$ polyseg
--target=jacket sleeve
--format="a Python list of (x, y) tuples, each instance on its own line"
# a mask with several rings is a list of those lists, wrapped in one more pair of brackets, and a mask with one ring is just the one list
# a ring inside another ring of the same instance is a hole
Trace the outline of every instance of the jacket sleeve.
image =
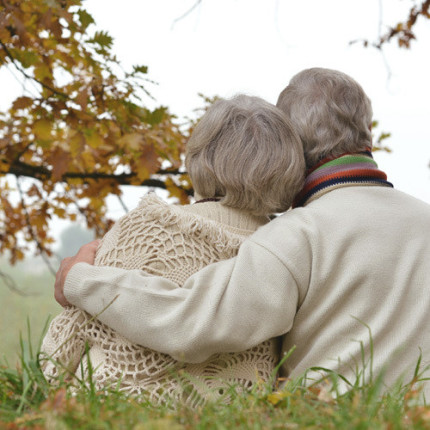
[(281, 335), (289, 331), (293, 323), (298, 301), (298, 287), (293, 277), (283, 262), (265, 247), (249, 239), (243, 243), (237, 256), (208, 266), (191, 276), (181, 288), (174, 283), (163, 278), (150, 276), (139, 270), (127, 270), (111, 267), (96, 267), (81, 262), (72, 267), (67, 277), (64, 292), (68, 301), (93, 315), (100, 314), (96, 317), (133, 342), (170, 355), (178, 360), (189, 362), (201, 362), (216, 352), (239, 352), (254, 346), (269, 338)]

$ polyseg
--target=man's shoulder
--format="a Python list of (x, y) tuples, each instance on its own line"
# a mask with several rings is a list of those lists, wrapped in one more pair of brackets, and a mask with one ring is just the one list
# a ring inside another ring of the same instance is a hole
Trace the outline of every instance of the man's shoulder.
[(317, 230), (317, 226), (313, 211), (310, 211), (305, 208), (296, 208), (288, 211), (278, 216), (267, 224), (261, 227), (251, 236), (251, 240), (260, 245), (270, 250), (278, 249), (278, 251), (291, 247), (296, 248), (306, 248), (308, 244), (312, 242), (311, 238)]

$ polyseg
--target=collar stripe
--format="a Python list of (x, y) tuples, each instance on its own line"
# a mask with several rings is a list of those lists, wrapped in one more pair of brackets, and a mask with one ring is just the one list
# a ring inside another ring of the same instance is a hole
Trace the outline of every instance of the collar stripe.
[(387, 181), (387, 177), (385, 173), (377, 168), (377, 164), (373, 159), (370, 153), (361, 153), (357, 154), (346, 154), (334, 159), (330, 159), (311, 170), (305, 180), (305, 183), (303, 188), (296, 197), (292, 207), (304, 206), (314, 195), (318, 193), (318, 197), (323, 194), (337, 188), (355, 185), (359, 186), (374, 185), (393, 187), (391, 183)]

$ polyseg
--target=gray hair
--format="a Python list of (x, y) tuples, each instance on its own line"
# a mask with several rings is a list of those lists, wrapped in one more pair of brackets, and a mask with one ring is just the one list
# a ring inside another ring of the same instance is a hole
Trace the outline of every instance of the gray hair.
[(290, 123), (283, 113), (273, 105), (260, 98), (243, 95), (238, 95), (230, 99), (219, 99), (210, 107), (197, 124), (186, 147), (186, 166), (197, 194), (203, 198), (221, 197), (221, 203), (227, 206), (245, 210), (255, 215), (266, 215), (287, 210), (291, 205), (293, 199), (303, 186), (305, 167), (303, 150), (298, 136)]
[(294, 125), (301, 138), (305, 155), (307, 167), (312, 167), (322, 159), (329, 156), (338, 156), (344, 153), (361, 151), (372, 146), (371, 126), (372, 118), (372, 111), (371, 102), (359, 84), (349, 76), (339, 71), (321, 68), (312, 68), (303, 71), (294, 76), (287, 87), (282, 91), (276, 104), (287, 116)]

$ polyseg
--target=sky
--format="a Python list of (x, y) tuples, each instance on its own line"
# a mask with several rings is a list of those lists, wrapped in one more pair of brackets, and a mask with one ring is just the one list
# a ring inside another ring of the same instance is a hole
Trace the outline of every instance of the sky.
[(410, 50), (399, 49), (396, 42), (392, 42), (382, 52), (372, 48), (364, 48), (361, 43), (349, 44), (354, 40), (366, 39), (373, 41), (389, 27), (406, 18), (412, 1), (401, 0), (202, 0), (193, 10), (194, 0), (105, 0), (85, 0), (86, 6), (95, 19), (99, 28), (106, 29), (115, 39), (114, 50), (125, 66), (144, 64), (149, 67), (149, 77), (159, 84), (148, 88), (159, 103), (167, 106), (180, 117), (193, 115), (193, 110), (202, 105), (199, 95), (228, 97), (240, 92), (259, 96), (273, 103), (294, 74), (308, 67), (326, 67), (340, 70), (350, 75), (358, 81), (372, 100), (374, 116), (379, 122), (379, 130), (391, 132), (392, 137), (385, 142), (393, 151), (389, 154), (379, 152), (374, 155), (380, 168), (385, 171), (395, 187), (430, 203), (430, 87), (428, 82), (430, 74), (429, 48), (430, 44), (430, 20), (419, 19), (416, 28), (417, 39)]
[[(350, 45), (350, 41), (365, 39), (373, 41), (391, 25), (405, 19), (413, 2), (408, 0), (203, 0), (194, 8), (197, 0), (85, 0), (84, 5), (96, 21), (97, 29), (108, 31), (114, 38), (114, 52), (126, 69), (135, 63), (149, 66), (148, 77), (158, 84), (147, 84), (156, 101), (147, 100), (150, 105), (165, 105), (180, 118), (194, 115), (192, 111), (203, 105), (199, 95), (228, 97), (240, 92), (261, 97), (273, 103), (294, 74), (308, 67), (326, 67), (340, 70), (350, 75), (358, 81), (372, 100), (374, 116), (379, 122), (379, 131), (391, 132), (392, 137), (385, 142), (393, 151), (389, 154), (378, 152), (374, 156), (381, 169), (385, 171), (395, 187), (430, 203), (430, 102), (430, 88), (428, 81), (430, 74), (429, 48), (430, 44), (430, 21), (420, 18), (416, 27), (417, 40), (410, 50), (399, 49), (396, 42), (391, 42), (382, 52), (372, 48), (364, 48), (361, 43)], [(16, 83), (5, 71), (0, 71), (0, 89), (4, 102), (10, 94), (19, 90)], [(124, 199), (128, 207), (133, 208), (145, 190), (125, 186)], [(115, 219), (124, 213), (115, 200), (110, 200), (110, 213)]]

